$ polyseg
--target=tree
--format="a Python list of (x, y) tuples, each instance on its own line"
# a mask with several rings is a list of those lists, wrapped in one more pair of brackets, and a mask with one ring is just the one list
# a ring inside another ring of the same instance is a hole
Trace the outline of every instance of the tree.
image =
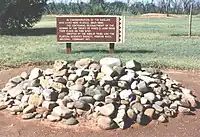
[(40, 21), (41, 17), (45, 10), (46, 0), (1, 0), (0, 5), (0, 33), (3, 34), (15, 34), (19, 33), (24, 29), (32, 27), (36, 22)]

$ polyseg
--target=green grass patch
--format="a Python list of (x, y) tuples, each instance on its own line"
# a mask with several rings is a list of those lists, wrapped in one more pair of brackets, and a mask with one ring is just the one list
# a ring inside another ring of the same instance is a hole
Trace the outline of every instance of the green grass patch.
[[(132, 18), (126, 17), (126, 32), (125, 43), (121, 44), (117, 44), (115, 48), (116, 52), (113, 56), (122, 59), (123, 62), (133, 59), (139, 61), (146, 67), (172, 68), (185, 69), (200, 69), (200, 38), (196, 37), (192, 38), (183, 37), (179, 37), (183, 35), (187, 35), (188, 29), (188, 17), (178, 18)], [(65, 44), (60, 44), (56, 42), (55, 26), (56, 24), (55, 17), (48, 16), (44, 16), (42, 20), (31, 30), (23, 36), (0, 36), (0, 67), (3, 68), (6, 66), (10, 67), (23, 64), (29, 62), (39, 62), (52, 61), (57, 59), (72, 60), (76, 60), (82, 58), (92, 58), (98, 61), (100, 58), (110, 56), (108, 53), (108, 44), (83, 44), (81, 43), (72, 45), (72, 54), (66, 56), (65, 49)], [(197, 35), (200, 36), (200, 17), (194, 17), (193, 22), (192, 31), (193, 35)]]

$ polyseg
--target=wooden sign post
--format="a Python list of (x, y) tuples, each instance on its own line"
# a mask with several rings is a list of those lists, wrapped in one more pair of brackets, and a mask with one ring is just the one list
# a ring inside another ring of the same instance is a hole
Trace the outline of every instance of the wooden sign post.
[(66, 53), (69, 54), (71, 53), (71, 47), (72, 43), (109, 43), (109, 53), (114, 53), (114, 49), (115, 43), (123, 43), (124, 41), (124, 25), (125, 20), (123, 17), (119, 16), (104, 16), (98, 15), (100, 16), (60, 16), (56, 17), (57, 31), (57, 42), (62, 43), (66, 43)]

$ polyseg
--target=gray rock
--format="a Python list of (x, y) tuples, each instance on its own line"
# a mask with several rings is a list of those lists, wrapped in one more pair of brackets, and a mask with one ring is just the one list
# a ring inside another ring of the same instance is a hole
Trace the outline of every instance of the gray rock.
[(48, 69), (50, 68), (47, 69), (44, 71), (44, 75), (47, 76), (53, 75), (54, 71), (53, 69)]
[(71, 117), (67, 119), (63, 119), (62, 122), (63, 123), (69, 125), (74, 125), (78, 124), (78, 121), (73, 117)]
[(20, 77), (22, 76), (18, 76), (14, 77), (8, 81), (13, 83), (15, 84), (18, 84), (22, 82), (24, 80)]
[(92, 60), (89, 58), (83, 58), (85, 59), (81, 59), (75, 62), (75, 67), (79, 69), (84, 69), (88, 67)]
[(71, 111), (66, 107), (65, 107), (58, 106), (54, 108), (52, 114), (53, 115), (58, 116), (64, 118), (68, 118), (72, 116), (72, 111)]
[(61, 120), (61, 117), (53, 115), (49, 115), (48, 114), (47, 119), (52, 122), (56, 122)]
[(142, 105), (147, 104), (148, 101), (146, 97), (142, 97), (141, 96), (140, 101)]
[(71, 74), (68, 76), (68, 80), (71, 81), (76, 81), (77, 77), (78, 78), (77, 74)]
[(14, 98), (18, 95), (20, 95), (23, 91), (23, 85), (24, 83), (23, 82), (19, 84), (15, 87), (7, 91), (7, 92), (10, 96)]
[(84, 91), (85, 87), (83, 85), (79, 85), (77, 84), (72, 86), (71, 87), (70, 85), (69, 90), (82, 91), (80, 92)]
[(64, 97), (69, 93), (65, 92), (61, 92), (60, 94), (59, 92), (58, 99), (64, 99)]
[(151, 92), (147, 92), (149, 93), (145, 93), (144, 96), (146, 98), (148, 99), (146, 100), (150, 100), (148, 101), (153, 102), (155, 99), (155, 94)]
[(156, 104), (153, 104), (152, 106), (155, 110), (159, 112), (163, 112), (163, 108), (160, 106)]
[(74, 103), (74, 107), (80, 109), (84, 109), (89, 106), (88, 105), (85, 101), (77, 100), (79, 101), (75, 101)]
[(138, 90), (142, 92), (143, 93), (148, 92), (148, 88), (146, 83), (144, 81), (140, 81), (137, 86)]
[(125, 122), (124, 121), (126, 117), (126, 113), (125, 109), (119, 109), (117, 113), (116, 119), (115, 117), (114, 119), (112, 120), (116, 122), (116, 124), (120, 127), (118, 128), (124, 129), (125, 127)]
[(160, 80), (158, 79), (152, 78), (148, 76), (142, 76), (144, 75), (138, 77), (140, 78), (140, 79), (144, 81), (148, 84), (153, 83), (160, 83)]
[(28, 114), (23, 114), (22, 117), (22, 119), (26, 120), (34, 118), (36, 114), (34, 113), (26, 113)]
[(104, 89), (109, 95), (111, 91), (111, 86), (108, 84), (104, 86)]
[(131, 74), (123, 75), (119, 80), (125, 81), (131, 83), (135, 76), (135, 74), (133, 73), (129, 73)]
[(31, 94), (28, 98), (27, 96), (28, 100), (28, 104), (38, 106), (40, 106), (44, 100), (42, 95), (35, 94)]
[(16, 96), (16, 99), (20, 101), (21, 101), (21, 100), (24, 95), (22, 94), (20, 94)]
[(56, 71), (63, 70), (61, 69), (66, 69), (67, 68), (67, 64), (68, 64), (66, 61), (62, 60), (55, 60), (53, 67)]
[(64, 86), (67, 82), (66, 79), (65, 79), (62, 77), (57, 77), (53, 79), (55, 80), (53, 81), (64, 84)]
[(63, 70), (55, 71), (53, 76), (56, 77), (61, 77), (66, 76), (67, 72), (67, 69), (61, 69)]
[(120, 59), (116, 58), (108, 57), (104, 58), (103, 57), (100, 61), (100, 63), (103, 67), (103, 65), (108, 66), (112, 68), (115, 66), (119, 66), (120, 67), (121, 66), (121, 62)]
[(68, 97), (74, 101), (78, 100), (82, 95), (83, 97), (83, 93), (79, 91), (71, 90), (70, 89), (68, 96)]
[(163, 123), (167, 122), (167, 117), (165, 115), (161, 114), (158, 119), (159, 122)]
[(89, 96), (83, 96), (78, 99), (81, 101), (83, 101), (87, 103), (94, 104), (95, 101), (93, 97)]
[(50, 101), (56, 101), (58, 96), (58, 92), (57, 94), (53, 89), (44, 89), (42, 92), (43, 97), (44, 95), (45, 100)]
[(39, 87), (40, 85), (40, 80), (38, 79), (33, 79), (35, 80), (31, 80), (30, 85), (32, 87)]
[(111, 67), (103, 65), (101, 68), (101, 72), (105, 74), (107, 76), (109, 76), (113, 77), (117, 74)]
[(125, 74), (125, 69), (123, 67), (115, 66), (114, 65), (113, 69), (116, 73), (117, 72), (118, 75), (122, 75)]
[(126, 66), (125, 64), (126, 68), (135, 70), (136, 71), (141, 70), (141, 64), (138, 62), (134, 60), (129, 60), (131, 61), (126, 62)]
[(144, 108), (143, 105), (140, 104), (140, 103), (136, 103), (132, 105), (132, 108), (136, 113), (143, 112)]
[(36, 68), (32, 69), (32, 70), (30, 74), (29, 79), (32, 80), (36, 79), (41, 76), (42, 76), (43, 72), (40, 68)]
[(55, 102), (53, 101), (45, 101), (42, 103), (42, 107), (43, 107), (49, 110), (53, 110), (53, 108), (54, 108), (59, 105)]
[(78, 77), (88, 76), (87, 75), (89, 74), (90, 70), (86, 69), (79, 69), (75, 71), (77, 72), (76, 73)]
[(129, 100), (131, 97), (132, 95), (133, 97), (133, 94), (131, 90), (122, 90), (119, 95), (120, 95), (120, 98), (125, 100)]
[(195, 107), (193, 108), (197, 107), (197, 103), (196, 99), (193, 95), (189, 94), (185, 93), (187, 94), (183, 94), (182, 97), (183, 98), (188, 101), (191, 105), (191, 107)]
[(164, 106), (165, 102), (164, 104), (164, 101), (158, 101), (154, 102), (155, 104), (160, 106)]
[(89, 69), (93, 71), (98, 72), (100, 71), (101, 67), (98, 63), (93, 63), (89, 65)]
[(181, 97), (178, 95), (174, 94), (170, 94), (169, 97), (170, 100), (175, 101), (173, 100), (177, 100)]
[(111, 103), (109, 104), (107, 104), (101, 107), (100, 110), (100, 114), (105, 116), (109, 116), (113, 114), (115, 111), (115, 106)]
[(35, 119), (39, 119), (42, 118), (42, 114), (36, 114), (35, 117)]
[(23, 111), (25, 107), (23, 106), (13, 106), (7, 110), (10, 110), (8, 111), (15, 112), (22, 112)]
[(101, 94), (97, 94), (92, 97), (97, 101), (103, 101), (105, 97)]
[(72, 102), (68, 102), (67, 104), (67, 108), (71, 109), (74, 108), (74, 104), (76, 103)]
[(28, 106), (23, 110), (23, 114), (32, 113), (36, 111), (36, 107), (34, 105), (30, 105)]
[(131, 89), (135, 90), (137, 87), (137, 83), (138, 85), (137, 81), (133, 81), (131, 85)]
[(187, 114), (185, 115), (191, 114), (191, 110), (188, 108), (180, 106), (178, 106), (178, 112), (180, 113)]
[(125, 81), (118, 81), (118, 83), (117, 83), (120, 88), (126, 89), (128, 87), (128, 83)]
[(84, 85), (86, 81), (85, 82), (85, 78), (81, 77), (82, 78), (78, 78), (75, 83), (77, 85)]
[(103, 116), (99, 116), (98, 119), (97, 124), (98, 122), (98, 126), (102, 129), (106, 130), (113, 129), (115, 127), (115, 123), (114, 122), (111, 118)]
[(22, 79), (28, 79), (29, 75), (25, 72), (22, 72), (20, 76)]

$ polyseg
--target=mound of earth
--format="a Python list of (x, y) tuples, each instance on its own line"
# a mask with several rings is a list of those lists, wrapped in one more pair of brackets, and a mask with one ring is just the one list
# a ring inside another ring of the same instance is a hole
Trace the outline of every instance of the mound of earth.
[(140, 63), (134, 60), (130, 60), (123, 65), (120, 59), (114, 58), (104, 58), (97, 62), (87, 58), (79, 60), (73, 63), (69, 63), (66, 61), (55, 61), (53, 68), (48, 68), (44, 70), (39, 68), (34, 68), (30, 73), (24, 72), (19, 75), (12, 78), (9, 81), (1, 91), (0, 98), (1, 102), (0, 109), (8, 109), (12, 114), (19, 115), (25, 120), (34, 118), (39, 119), (46, 119), (52, 122), (60, 121), (64, 124), (71, 125), (75, 125), (79, 123), (78, 118), (81, 117), (91, 121), (91, 119), (102, 129), (111, 129), (119, 127), (123, 129), (129, 127), (135, 123), (146, 125), (152, 120), (157, 120), (160, 122), (167, 122), (169, 118), (175, 117), (180, 113), (188, 115), (193, 114), (193, 110), (197, 107), (197, 102), (195, 97), (189, 89), (183, 87), (181, 83), (171, 79), (165, 74), (159, 70), (146, 68), (142, 68)]

